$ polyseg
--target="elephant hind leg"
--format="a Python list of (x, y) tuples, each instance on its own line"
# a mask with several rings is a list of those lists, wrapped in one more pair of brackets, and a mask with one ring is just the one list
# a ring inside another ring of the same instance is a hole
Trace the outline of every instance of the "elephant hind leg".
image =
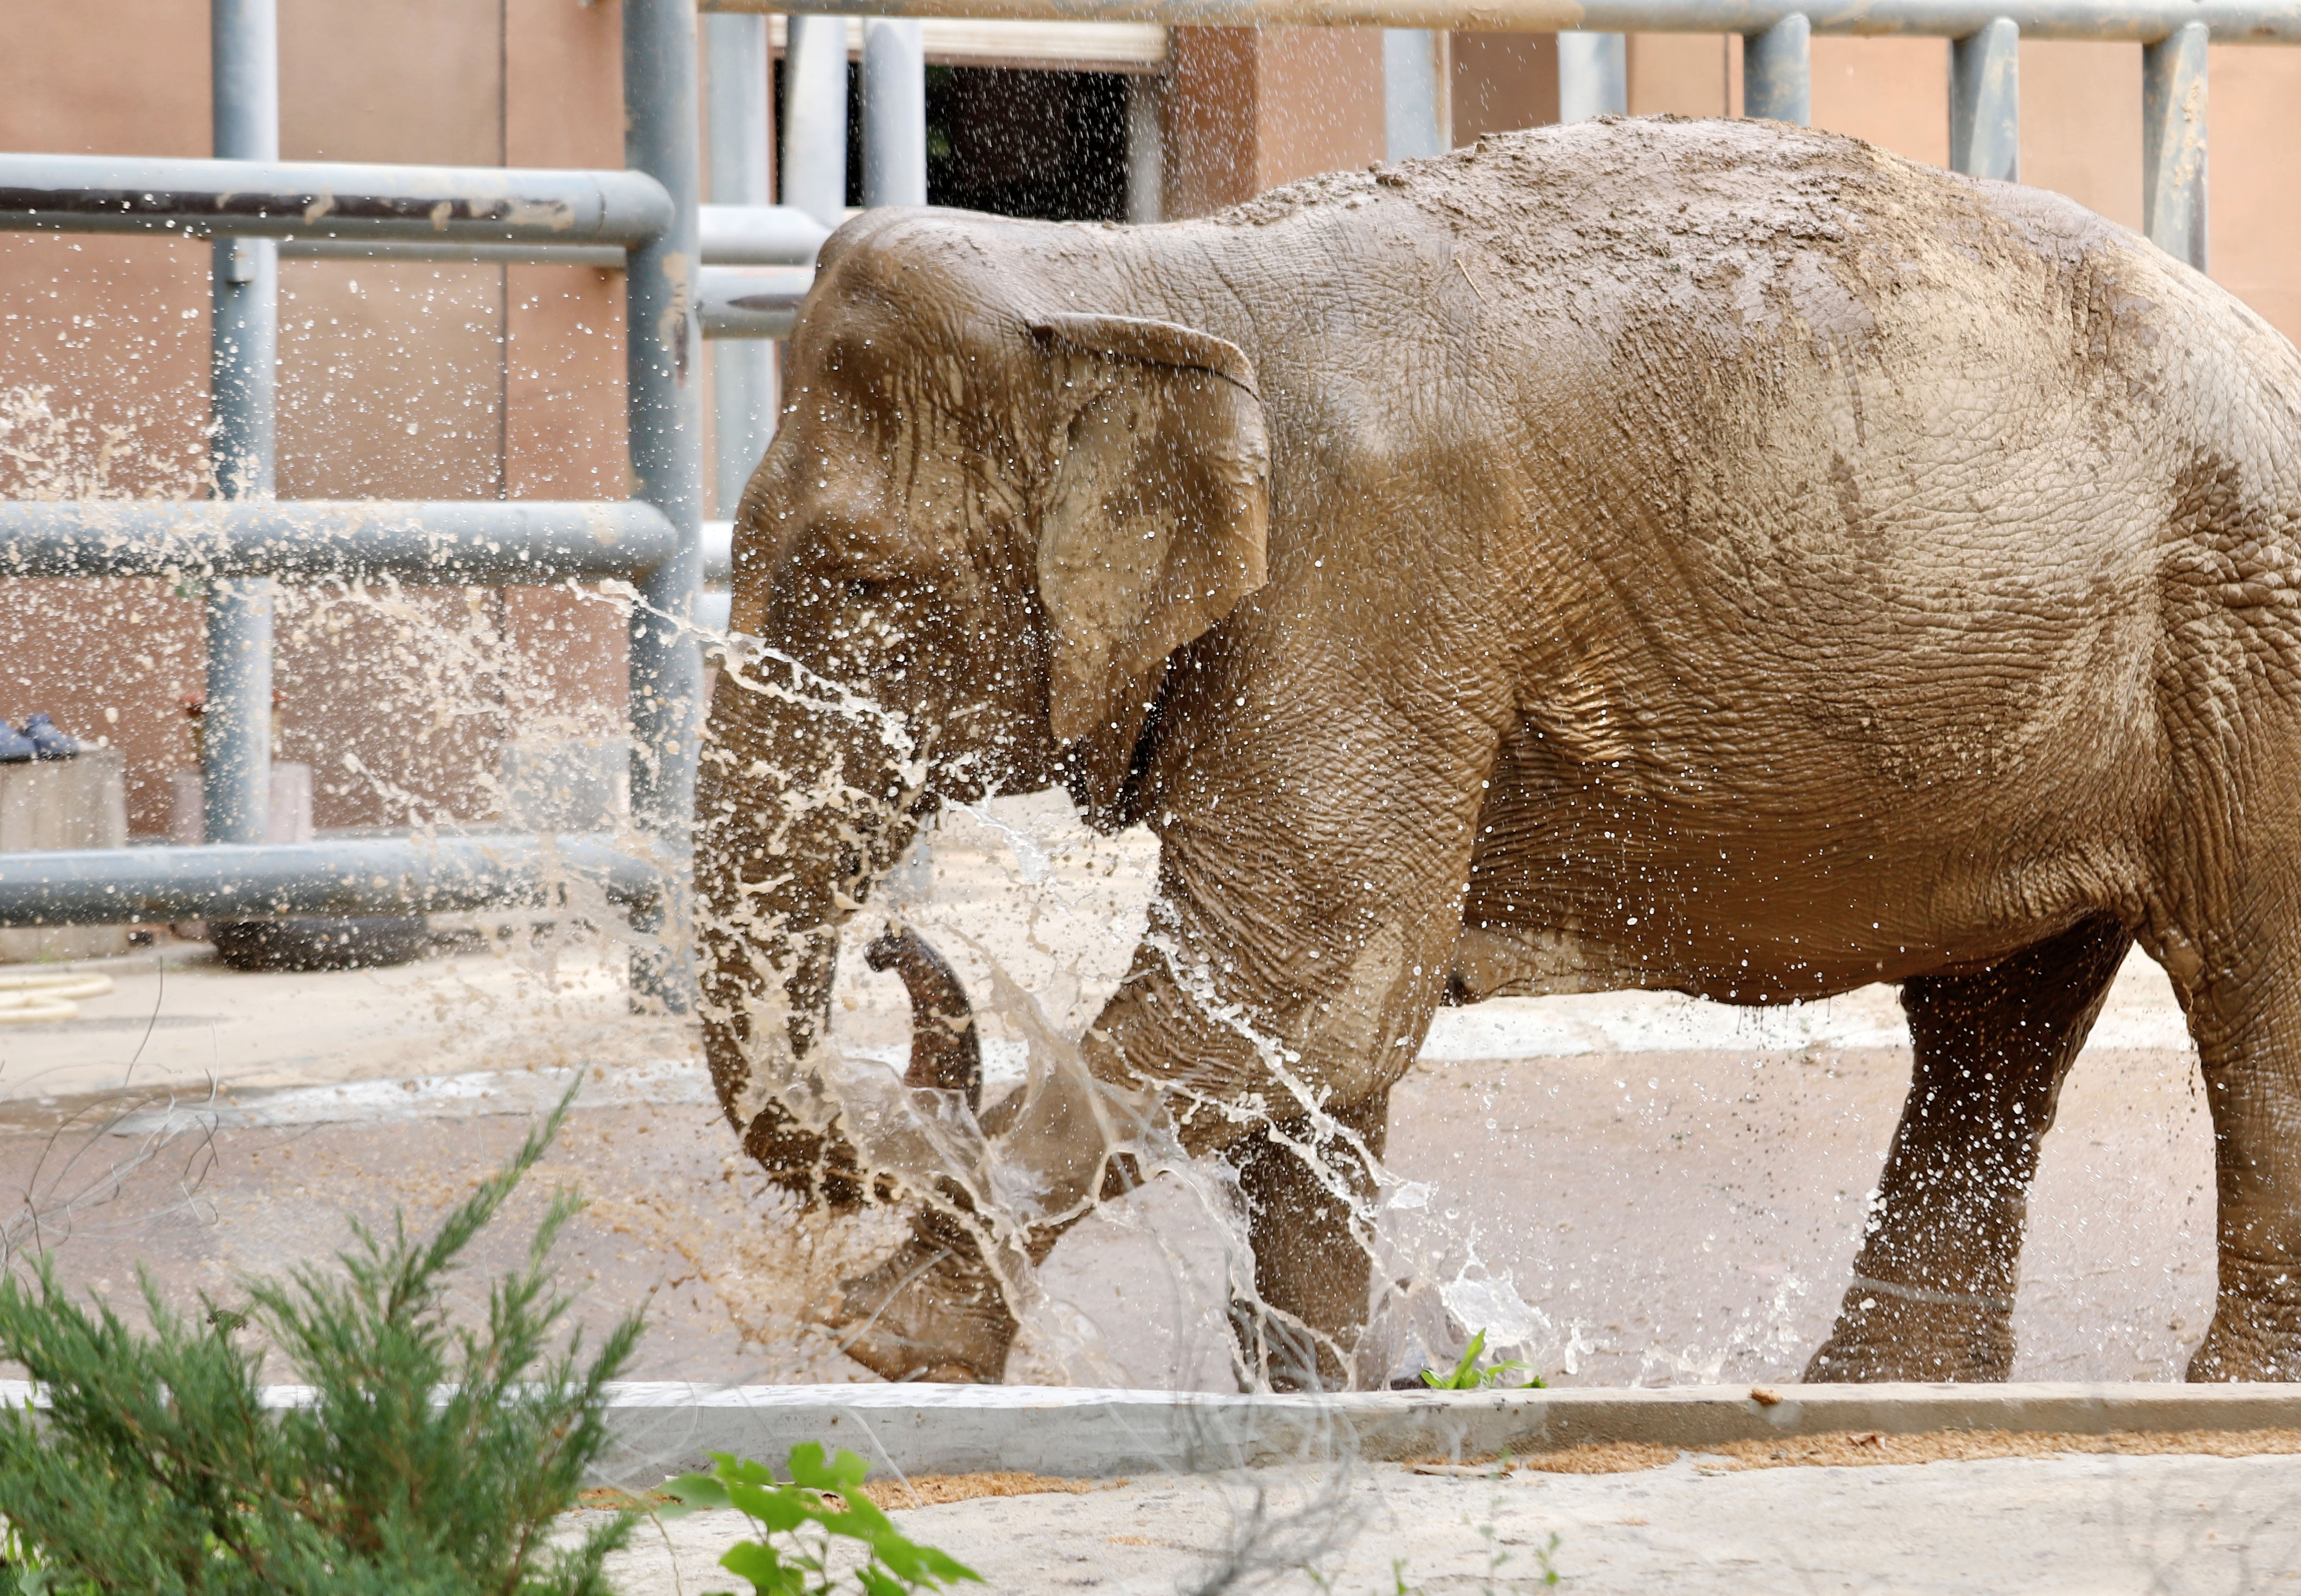
[(2218, 1286), (2214, 1316), (2186, 1373), (2190, 1381), (2301, 1382), (2301, 869), (2277, 858), (2278, 844), (2247, 851), (2249, 874), (2221, 935), (2196, 932), (2168, 949), (2168, 964), (2188, 1015), (2215, 1138)]
[(2015, 1352), (2011, 1319), (2030, 1183), (2066, 1072), (2081, 1048), (2132, 939), (2121, 923), (2097, 915), (1976, 973), (1912, 979), (1902, 989), (1915, 1053), (1912, 1083), (1894, 1136), (1863, 1242), (1832, 1334), (1812, 1358), (1804, 1377), (1816, 1382), (2005, 1380)]

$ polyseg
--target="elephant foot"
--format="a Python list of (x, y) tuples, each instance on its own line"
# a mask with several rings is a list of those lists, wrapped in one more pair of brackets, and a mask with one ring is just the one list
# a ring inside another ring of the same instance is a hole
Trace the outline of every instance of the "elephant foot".
[(2186, 1376), (2190, 1382), (2301, 1382), (2301, 1271), (2285, 1270), (2244, 1294), (2222, 1291), (2206, 1335), (2190, 1359)]
[(866, 1181), (853, 1146), (834, 1129), (827, 1133), (806, 1127), (779, 1104), (771, 1100), (752, 1120), (744, 1135), (743, 1147), (773, 1182), (795, 1194), (809, 1207), (821, 1206), (834, 1213), (849, 1213), (870, 1202), (891, 1203), (898, 1195), (892, 1182), (884, 1175)]
[(1812, 1358), (1803, 1378), (1809, 1383), (1949, 1382), (2000, 1383), (2008, 1378), (2014, 1354), (2011, 1299), (1974, 1297), (1858, 1278), (1845, 1294), (1833, 1333)]
[(892, 1256), (869, 1273), (841, 1283), (841, 1300), (822, 1323), (835, 1332), (847, 1356), (891, 1382), (1000, 1383), (1017, 1326), (998, 1282), (968, 1234), (954, 1222), (933, 1213), (922, 1217), (913, 1234)]

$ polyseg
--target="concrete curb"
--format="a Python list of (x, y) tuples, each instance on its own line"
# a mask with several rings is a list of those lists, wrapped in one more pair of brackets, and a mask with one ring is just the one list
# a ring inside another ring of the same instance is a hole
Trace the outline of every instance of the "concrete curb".
[(702, 1463), (710, 1450), (731, 1451), (779, 1463), (791, 1444), (814, 1439), (862, 1454), (879, 1475), (1010, 1470), (1076, 1478), (1213, 1471), (1351, 1455), (1371, 1460), (1522, 1455), (1593, 1442), (1629, 1441), (1695, 1447), (1746, 1440), (1845, 1432), (2087, 1433), (2301, 1428), (2301, 1384), (2200, 1385), (2044, 1383), (1999, 1385), (1914, 1384), (1558, 1389), (1526, 1391), (1364, 1393), (1326, 1397), (1258, 1397), (1062, 1388), (890, 1385), (742, 1386), (626, 1383), (615, 1388), (610, 1416), (616, 1446), (599, 1473), (613, 1483), (637, 1487)]

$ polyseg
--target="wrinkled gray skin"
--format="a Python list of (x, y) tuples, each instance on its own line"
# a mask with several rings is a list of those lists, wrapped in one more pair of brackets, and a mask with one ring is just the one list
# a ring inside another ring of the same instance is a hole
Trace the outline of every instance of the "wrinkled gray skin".
[[(735, 626), (902, 711), (920, 747), (908, 766), (858, 723), (719, 683), (699, 802), (701, 892), (714, 915), (709, 1053), (732, 1118), (779, 1177), (837, 1201), (863, 1195), (841, 1144), (759, 1103), (764, 1085), (799, 1078), (822, 1024), (836, 930), (938, 798), (1065, 784), (1097, 825), (1148, 822), (1163, 844), (1153, 932), (1084, 1044), (1097, 1076), (1253, 1108), (1176, 1115), (1187, 1146), (1234, 1160), (1251, 1205), (1259, 1294), (1297, 1333), (1291, 1378), (1344, 1379), (1368, 1283), (1343, 1207), (1276, 1142), (1315, 1131), (1363, 1189), (1346, 1130), (1379, 1153), (1388, 1095), (1446, 996), (1648, 987), (1754, 1005), (1902, 982), (1916, 1068), (1856, 1271), (1814, 1379), (2003, 1379), (2028, 1187), (2063, 1078), (2131, 940), (2167, 968), (2196, 1036), (2218, 1142), (2220, 1297), (2193, 1379), (2301, 1379), (2301, 721), (2295, 553), (2301, 364), (2290, 345), (2206, 280), (2060, 197), (1920, 168), (1852, 140), (1769, 124), (1634, 121), (1540, 130), (1404, 168), (1307, 181), (1210, 219), (1144, 229), (1025, 223), (933, 211), (871, 214), (835, 236), (791, 350), (782, 425), (741, 508)], [(998, 1379), (1014, 1325), (964, 1227), (937, 1215), (830, 1315), (889, 1376)], [(1060, 1212), (1123, 1181), (1074, 1104), (1017, 1123), (990, 1124), (1031, 1152)], [(1293, 1072), (1333, 1116), (1315, 1123), (1244, 1038), (1238, 1018), (1301, 1054)]]

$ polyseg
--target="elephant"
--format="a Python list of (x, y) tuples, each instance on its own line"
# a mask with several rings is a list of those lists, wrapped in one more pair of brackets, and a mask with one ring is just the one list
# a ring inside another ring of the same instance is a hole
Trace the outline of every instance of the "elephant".
[[(1160, 843), (1150, 932), (1079, 1047), (1087, 1072), (1235, 1174), (1276, 1385), (1349, 1383), (1371, 1299), (1367, 1238), (1388, 1103), (1439, 1005), (1512, 994), (1648, 989), (1762, 1006), (1898, 982), (1914, 1069), (1835, 1325), (1806, 1370), (1812, 1381), (2005, 1379), (2028, 1190), (2063, 1081), (2131, 945), (2164, 966), (2196, 1043), (2217, 1148), (2219, 1292), (2191, 1380), (2301, 1379), (2301, 360), (2283, 337), (2198, 272), (2063, 197), (1914, 164), (1858, 140), (1776, 123), (1638, 117), (1492, 135), (1442, 156), (1305, 180), (1211, 216), (1149, 226), (1027, 221), (925, 208), (865, 213), (830, 240), (788, 352), (782, 420), (738, 511), (732, 623), (759, 664), (715, 685), (698, 781), (696, 874), (707, 1061), (732, 1126), (777, 1180), (834, 1205), (872, 1194), (839, 1117), (793, 1107), (824, 1044), (838, 932), (938, 805), (1060, 787), (1095, 827), (1150, 826)], [(897, 1251), (822, 1310), (856, 1359), (889, 1378), (999, 1381), (1017, 1322), (961, 1195), (925, 1206)], [(983, 1135), (1029, 1150), (1042, 1195), (1028, 1255), (1132, 1178), (1077, 1098), (1058, 1092), (985, 1109)]]

